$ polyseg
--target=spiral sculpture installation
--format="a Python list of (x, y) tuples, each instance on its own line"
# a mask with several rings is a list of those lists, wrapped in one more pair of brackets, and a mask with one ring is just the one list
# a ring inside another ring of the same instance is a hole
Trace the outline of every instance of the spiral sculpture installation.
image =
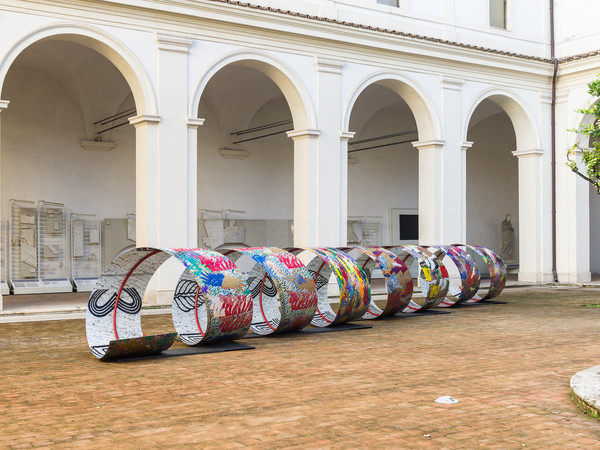
[[(296, 248), (285, 250), (273, 247), (243, 248), (219, 252), (202, 249), (140, 248), (121, 254), (106, 267), (90, 296), (86, 317), (86, 331), (89, 346), (94, 356), (104, 361), (118, 358), (159, 353), (169, 348), (178, 334), (183, 343), (194, 346), (241, 338), (250, 331), (262, 335), (298, 330), (311, 324), (316, 327), (329, 327), (355, 320), (381, 318), (401, 312), (414, 312), (438, 306), (450, 307), (461, 303), (488, 300), (499, 295), (506, 283), (506, 268), (501, 259), (490, 249), (479, 246), (446, 246), (424, 247), (409, 245), (385, 248), (346, 248), (346, 252), (335, 248)], [(140, 315), (143, 297), (150, 279), (162, 264), (172, 256), (182, 264), (184, 269), (175, 288), (172, 305), (172, 313), (175, 332), (146, 336), (142, 332)], [(385, 283), (386, 295), (384, 300), (372, 300), (370, 282), (375, 267), (381, 270)], [(244, 274), (236, 265), (244, 256), (252, 266)], [(446, 264), (453, 271), (450, 277)]]

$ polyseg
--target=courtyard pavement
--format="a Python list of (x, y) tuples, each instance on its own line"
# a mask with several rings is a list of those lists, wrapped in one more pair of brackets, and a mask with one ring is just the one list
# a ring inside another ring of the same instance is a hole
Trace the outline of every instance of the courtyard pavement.
[[(600, 289), (559, 287), (507, 288), (497, 300), (507, 303), (459, 307), (448, 314), (382, 320), (368, 323), (371, 329), (241, 340), (256, 347), (252, 350), (104, 364), (93, 357), (87, 346), (83, 319), (0, 324), (0, 448), (58, 447), (175, 448), (516, 448), (600, 448), (600, 422), (581, 412), (570, 398), (569, 379), (577, 372), (600, 363), (600, 308), (582, 306), (600, 303)], [(143, 316), (145, 334), (171, 331), (169, 314)], [(461, 402), (453, 405), (435, 404), (435, 399), (448, 394)]]

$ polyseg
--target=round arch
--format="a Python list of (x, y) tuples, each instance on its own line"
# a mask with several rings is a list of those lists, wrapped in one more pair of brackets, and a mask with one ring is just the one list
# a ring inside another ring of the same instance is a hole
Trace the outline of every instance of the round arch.
[[(578, 130), (580, 126), (592, 125), (595, 119), (594, 115), (588, 114), (582, 114), (577, 112), (573, 117), (569, 125), (569, 130)], [(588, 146), (587, 142), (590, 138), (580, 133), (574, 133), (574, 141), (569, 141), (580, 145), (584, 143), (586, 147)], [(598, 102), (598, 99), (590, 95), (588, 95), (585, 102), (577, 109), (585, 109)]]
[(196, 119), (202, 95), (208, 83), (218, 71), (229, 65), (241, 65), (258, 70), (270, 78), (281, 90), (290, 108), (295, 130), (312, 129), (317, 127), (313, 102), (306, 88), (300, 79), (287, 65), (268, 54), (262, 52), (247, 50), (242, 50), (227, 54), (211, 64), (210, 68), (201, 78), (197, 84), (193, 94), (188, 113), (188, 117)]
[(419, 87), (416, 83), (405, 76), (400, 76), (396, 73), (392, 72), (379, 72), (364, 79), (353, 89), (351, 95), (346, 103), (343, 113), (342, 121), (343, 131), (349, 131), (350, 118), (355, 104), (361, 93), (369, 86), (376, 84), (389, 88), (398, 94), (408, 105), (415, 118), (420, 141), (436, 140), (441, 139), (439, 120), (431, 101)]
[(27, 48), (34, 43), (44, 40), (64, 40), (78, 43), (98, 52), (107, 58), (122, 74), (132, 90), (138, 114), (157, 115), (156, 100), (152, 85), (144, 68), (131, 51), (122, 43), (115, 38), (101, 30), (88, 26), (75, 24), (55, 23), (30, 31), (17, 40), (0, 62), (0, 93), (8, 72), (17, 57)]
[(508, 90), (495, 88), (491, 88), (484, 91), (472, 102), (464, 121), (462, 134), (464, 143), (468, 141), (467, 136), (471, 119), (477, 107), (485, 100), (490, 100), (504, 110), (509, 117), (514, 128), (516, 139), (516, 150), (527, 150), (540, 149), (541, 147), (539, 132), (537, 125), (531, 114), (517, 95)]

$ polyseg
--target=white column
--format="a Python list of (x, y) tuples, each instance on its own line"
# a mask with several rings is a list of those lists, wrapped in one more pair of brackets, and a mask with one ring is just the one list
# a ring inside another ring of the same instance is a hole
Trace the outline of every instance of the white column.
[(340, 134), (342, 109), (341, 92), (341, 73), (344, 62), (320, 58), (315, 58), (317, 77), (317, 99), (316, 104), (318, 121), (320, 130), (296, 130), (289, 132), (288, 136), (294, 139), (294, 244), (298, 246), (340, 246), (346, 244), (347, 202), (347, 138)]
[[(566, 149), (575, 144), (576, 134), (567, 132), (569, 125), (569, 113), (576, 110), (579, 105), (572, 105), (568, 103), (568, 95), (558, 95), (557, 100), (556, 116), (557, 122), (557, 138), (556, 145), (557, 149), (556, 200), (557, 228), (557, 269), (559, 282), (587, 282), (591, 280), (590, 265), (590, 246), (589, 183), (570, 170), (567, 166)], [(574, 156), (580, 168), (586, 168), (581, 159), (581, 152), (578, 151)]]
[(129, 119), (130, 123), (135, 126), (136, 132), (136, 238), (137, 246), (159, 246), (159, 219), (160, 215), (159, 190), (159, 171), (158, 162), (159, 158), (158, 131), (160, 116), (140, 115)]
[(550, 249), (544, 249), (545, 234), (545, 220), (550, 220), (550, 215), (546, 213), (543, 206), (544, 200), (542, 193), (543, 185), (542, 169), (543, 150), (537, 149), (528, 149), (511, 152), (518, 158), (519, 208), (519, 281), (540, 282), (551, 280), (552, 275), (544, 263)]
[[(193, 136), (188, 127), (188, 52), (193, 40), (156, 33), (158, 73), (157, 94), (159, 116), (140, 115), (129, 120), (136, 128), (136, 246), (171, 247), (189, 247), (197, 245), (196, 165), (195, 144), (189, 141)], [(171, 292), (181, 272), (181, 267), (174, 261), (170, 261), (161, 268), (148, 287), (145, 300), (150, 304), (171, 302)]]
[[(442, 92), (442, 132), (444, 137), (442, 187), (443, 204), (442, 219), (442, 244), (464, 243), (466, 239), (466, 155), (463, 148), (461, 102), (461, 91), (463, 80), (445, 76), (440, 77)], [(450, 5), (452, 15), (454, 11), (454, 5)]]
[(320, 132), (318, 140), (318, 158), (317, 165), (318, 187), (317, 198), (318, 202), (314, 205), (317, 209), (317, 245), (324, 246), (339, 246), (346, 245), (347, 221), (347, 143), (343, 145), (340, 133), (342, 116), (341, 77), (344, 62), (340, 61), (316, 57), (315, 62), (317, 73), (317, 114)]
[(340, 240), (342, 245), (347, 245), (348, 238), (347, 237), (348, 198), (348, 160), (349, 156), (348, 149), (348, 143), (350, 139), (354, 138), (355, 132), (344, 131), (340, 133), (340, 140), (341, 148), (340, 152), (341, 168), (342, 174), (344, 175), (343, 179), (341, 195), (341, 220), (342, 222)]
[[(9, 101), (5, 100), (0, 100), (0, 200), (1, 198), (1, 169), (2, 167), (1, 162), (2, 144), (1, 121), (1, 114), (4, 109), (8, 108)], [(2, 294), (0, 291), (0, 312), (4, 311), (3, 310), (3, 303)], [(4, 242), (3, 237), (1, 233), (1, 227), (0, 229), (0, 246)], [(2, 266), (0, 260), (0, 273), (3, 273), (4, 268)], [(0, 214), (0, 219), (2, 218), (2, 214)]]
[(317, 212), (319, 199), (318, 192), (318, 144), (319, 130), (308, 129), (291, 131), (286, 134), (294, 140), (294, 246), (317, 246), (319, 225)]
[(137, 168), (136, 177), (137, 246), (185, 247), (196, 243), (188, 241), (195, 235), (189, 229), (197, 216), (196, 205), (190, 210), (190, 193), (195, 189), (196, 165), (189, 165), (190, 156), (189, 132), (187, 122), (188, 80), (188, 50), (193, 40), (178, 37), (156, 34), (158, 52), (158, 79), (157, 94), (160, 117), (138, 116), (129, 121), (136, 126)]
[(188, 127), (188, 205), (188, 247), (199, 247), (198, 236), (198, 221), (197, 212), (198, 208), (197, 199), (197, 165), (198, 139), (197, 135), (198, 127), (204, 124), (205, 119), (199, 118), (189, 118), (187, 123)]
[(418, 176), (419, 190), (419, 243), (423, 245), (429, 245), (442, 244), (444, 239), (443, 234), (443, 213), (444, 209), (443, 180), (443, 155), (444, 141), (434, 140), (430, 141), (424, 141), (414, 142), (413, 146), (417, 148), (419, 152), (419, 172)]
[(464, 243), (466, 239), (466, 150), (469, 146), (462, 141), (461, 104), (461, 94), (462, 80), (441, 75), (440, 82), (442, 94), (442, 131), (444, 140), (420, 141), (412, 144), (419, 150), (419, 242), (424, 245)]
[(469, 244), (466, 237), (467, 217), (467, 207), (466, 202), (467, 194), (466, 190), (467, 182), (466, 178), (467, 178), (466, 160), (467, 156), (467, 150), (473, 146), (473, 142), (465, 141), (461, 145), (461, 166), (463, 170), (463, 175), (461, 178), (461, 188), (462, 210), (462, 220), (461, 235), (460, 240), (456, 243), (460, 243)]

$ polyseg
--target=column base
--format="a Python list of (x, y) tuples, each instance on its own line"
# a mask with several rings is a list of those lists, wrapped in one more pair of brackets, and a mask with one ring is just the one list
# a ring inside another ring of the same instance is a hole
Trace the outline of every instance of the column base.
[(518, 282), (527, 282), (539, 284), (549, 283), (553, 283), (553, 277), (552, 273), (544, 273), (528, 272), (524, 272), (520, 271), (518, 274)]
[(591, 272), (584, 272), (580, 273), (558, 273), (559, 282), (564, 283), (587, 283), (591, 282)]

